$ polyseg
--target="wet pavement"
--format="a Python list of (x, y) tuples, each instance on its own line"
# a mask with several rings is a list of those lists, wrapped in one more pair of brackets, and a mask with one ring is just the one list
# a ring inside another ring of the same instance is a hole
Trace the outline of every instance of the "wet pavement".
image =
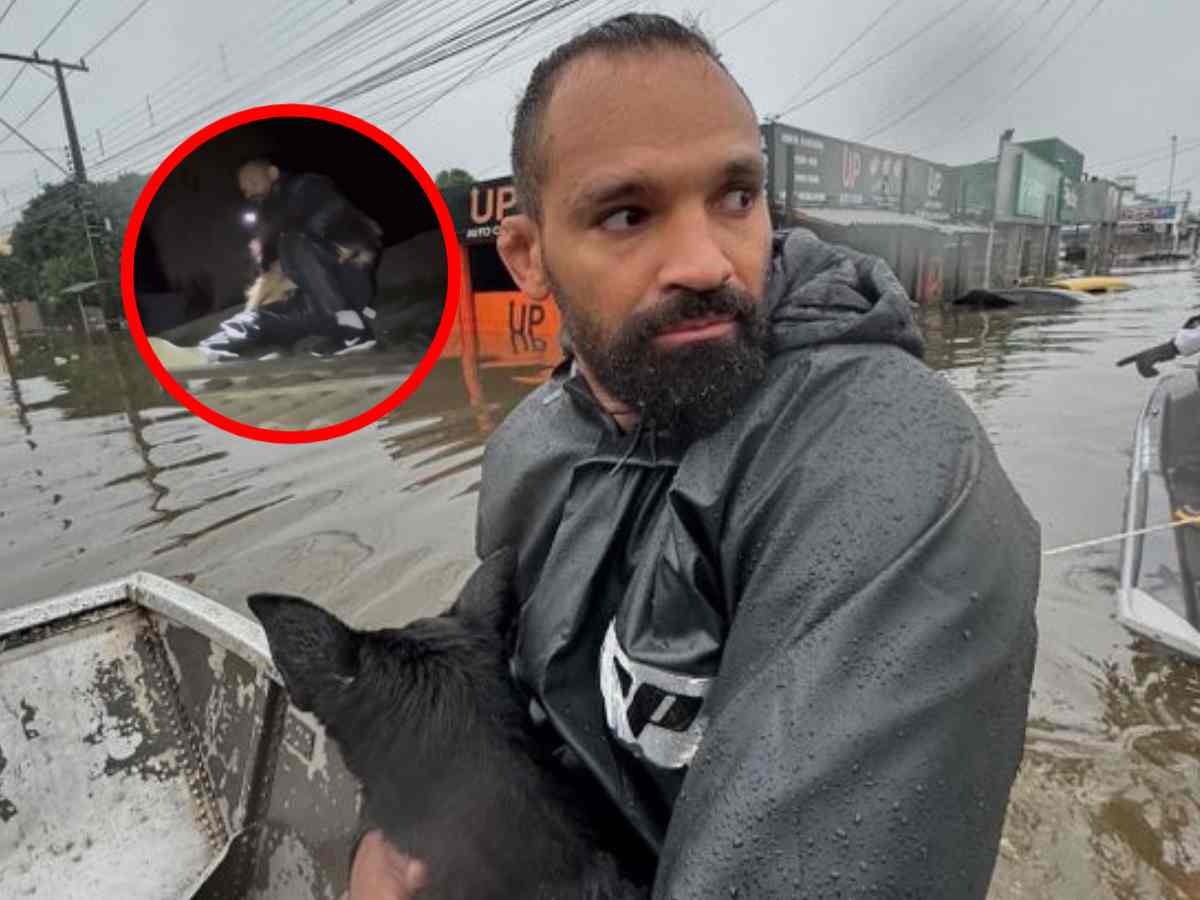
[[(443, 608), (473, 565), (474, 514), (483, 444), (490, 430), (546, 372), (539, 360), (514, 360), (465, 372), (460, 359), (444, 359), (404, 407), (349, 437), (314, 445), (274, 445), (234, 438), (183, 411), (154, 381), (125, 337), (97, 335), (11, 339), (0, 370), (0, 609), (145, 569), (177, 579), (240, 610), (244, 595), (262, 589), (299, 593), (319, 600), (358, 625), (392, 624)], [(1120, 549), (1116, 542), (1045, 559), (1039, 613), (1041, 637), (1025, 764), (1013, 794), (993, 898), (1200, 898), (1200, 667), (1166, 658), (1130, 638), (1112, 619)], [(928, 310), (923, 318), (931, 363), (960, 390), (983, 421), (1010, 475), (1042, 525), (1046, 549), (1120, 531), (1133, 424), (1154, 383), (1113, 365), (1117, 358), (1167, 338), (1200, 303), (1200, 282), (1184, 272), (1136, 276), (1136, 290), (1063, 311), (1020, 312)], [(344, 392), (347, 409), (362, 408), (362, 378), (323, 381), (325, 409)]]

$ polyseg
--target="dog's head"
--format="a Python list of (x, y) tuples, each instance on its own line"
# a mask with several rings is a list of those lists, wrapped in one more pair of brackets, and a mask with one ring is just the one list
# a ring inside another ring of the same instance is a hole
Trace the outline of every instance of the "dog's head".
[(402, 628), (367, 632), (353, 629), (329, 612), (308, 601), (287, 595), (255, 594), (247, 602), (265, 630), (275, 664), (296, 707), (314, 714), (349, 756), (368, 729), (373, 735), (373, 751), (396, 752), (396, 742), (408, 742), (434, 753), (442, 741), (451, 741), (515, 705), (507, 668), (507, 639), (516, 613), (512, 582), (516, 554), (505, 549), (487, 558), (472, 574), (450, 611), (440, 616), (415, 621)]

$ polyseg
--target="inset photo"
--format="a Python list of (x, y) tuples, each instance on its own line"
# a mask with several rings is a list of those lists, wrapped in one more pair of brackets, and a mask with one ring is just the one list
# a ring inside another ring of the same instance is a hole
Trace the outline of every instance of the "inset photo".
[(127, 316), (149, 366), (177, 399), (218, 426), (259, 439), (287, 441), (322, 439), (361, 427), (402, 402), (434, 362), (454, 319), (448, 299), (457, 297), (457, 244), (445, 205), (427, 173), (402, 146), (364, 121), (321, 107), (289, 105), (252, 109), (219, 121), (186, 141), (150, 179), (131, 221), (123, 254), (122, 284)]

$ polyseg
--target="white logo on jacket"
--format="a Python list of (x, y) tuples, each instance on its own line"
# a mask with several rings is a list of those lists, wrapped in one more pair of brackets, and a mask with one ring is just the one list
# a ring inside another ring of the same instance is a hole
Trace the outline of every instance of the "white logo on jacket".
[(615, 623), (610, 623), (600, 652), (600, 684), (608, 726), (612, 734), (633, 753), (664, 769), (679, 769), (689, 765), (701, 740), (706, 722), (702, 704), (712, 684), (713, 678), (685, 676), (633, 660), (625, 653), (616, 636)]

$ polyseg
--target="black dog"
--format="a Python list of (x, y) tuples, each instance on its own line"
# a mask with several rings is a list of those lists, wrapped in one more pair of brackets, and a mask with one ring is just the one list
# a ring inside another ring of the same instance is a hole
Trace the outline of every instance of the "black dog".
[(364, 784), (367, 823), (379, 826), (394, 846), (429, 866), (429, 886), (419, 894), (421, 900), (621, 900), (646, 897), (649, 893), (625, 880), (611, 855), (599, 847), (587, 804), (548, 761), (533, 736), (526, 708), (507, 668), (508, 635), (516, 612), (510, 584), (515, 555), (503, 550), (484, 561), (469, 580), (453, 607), (445, 615), (416, 621), (403, 628), (368, 632), (354, 631), (325, 610), (302, 599), (266, 594), (250, 596), (248, 603), (265, 628), (274, 661), (296, 707), (314, 713), (338, 745), (350, 771)]

